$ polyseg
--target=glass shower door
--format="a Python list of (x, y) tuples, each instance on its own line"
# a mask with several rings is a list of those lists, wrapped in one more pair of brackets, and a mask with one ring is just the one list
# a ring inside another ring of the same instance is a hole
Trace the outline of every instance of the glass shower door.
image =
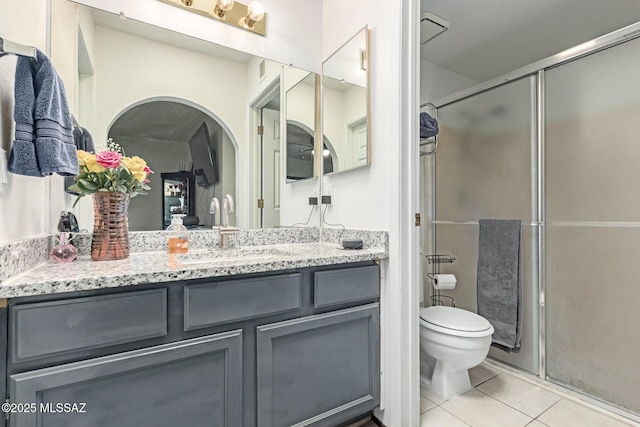
[(438, 147), (435, 157), (435, 211), (432, 229), (435, 240), (435, 252), (449, 254), (457, 258), (453, 264), (443, 264), (443, 272), (455, 274), (458, 280), (456, 289), (441, 294), (454, 297), (457, 306), (477, 313), (476, 280), (478, 256), (478, 219), (521, 219), (523, 223), (522, 258), (523, 266), (523, 307), (522, 348), (520, 353), (508, 353), (492, 348), (490, 356), (538, 375), (539, 334), (538, 313), (538, 249), (539, 225), (537, 198), (537, 155), (535, 110), (536, 76), (529, 76), (458, 101), (438, 109), (438, 118), (440, 130)]
[(546, 334), (547, 374), (549, 378), (640, 413), (640, 309), (640, 151), (640, 84), (640, 40), (634, 40), (547, 71), (546, 77), (545, 169), (547, 230), (546, 235)]

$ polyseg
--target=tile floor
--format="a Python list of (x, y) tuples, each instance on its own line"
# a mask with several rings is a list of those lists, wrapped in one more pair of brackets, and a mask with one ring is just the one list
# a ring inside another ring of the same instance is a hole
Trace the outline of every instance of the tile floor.
[(603, 410), (568, 394), (544, 385), (533, 380), (528, 381), (522, 376), (486, 363), (470, 370), (470, 377), (474, 390), (444, 401), (425, 389), (421, 389), (421, 427), (602, 427), (617, 427), (640, 426), (639, 424)]

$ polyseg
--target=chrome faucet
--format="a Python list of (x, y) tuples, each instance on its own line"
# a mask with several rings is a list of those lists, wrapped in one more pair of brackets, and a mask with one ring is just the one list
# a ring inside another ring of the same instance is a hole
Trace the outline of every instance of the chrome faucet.
[(229, 248), (230, 244), (229, 240), (229, 236), (237, 232), (238, 228), (229, 226), (229, 222), (228, 217), (229, 212), (234, 212), (234, 204), (232, 196), (228, 194), (226, 194), (223, 201), (221, 221), (219, 246), (221, 249), (225, 249)]
[[(213, 197), (210, 203), (210, 214), (212, 214), (213, 215), (212, 220), (212, 228), (215, 229), (216, 227), (216, 216), (220, 217), (220, 205), (218, 199), (215, 197)], [(220, 225), (219, 222), (219, 218), (218, 221), (218, 225)]]

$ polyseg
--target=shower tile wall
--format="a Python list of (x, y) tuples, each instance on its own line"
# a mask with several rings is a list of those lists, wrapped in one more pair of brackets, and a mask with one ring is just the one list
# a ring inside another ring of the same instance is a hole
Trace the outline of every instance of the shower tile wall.
[[(456, 263), (443, 265), (442, 272), (454, 273), (458, 280), (456, 290), (442, 293), (454, 297), (456, 306), (476, 312), (476, 281), (479, 219), (521, 219), (523, 223), (523, 330), (521, 353), (513, 354), (491, 349), (492, 356), (531, 372), (538, 373), (538, 289), (535, 281), (537, 231), (531, 224), (536, 221), (536, 208), (534, 196), (536, 191), (534, 144), (535, 140), (535, 125), (532, 106), (535, 87), (535, 77), (528, 77), (470, 97), (438, 110), (440, 132), (435, 164), (435, 245), (437, 253), (447, 253), (456, 257)], [(456, 224), (447, 222), (473, 222), (473, 224)]]

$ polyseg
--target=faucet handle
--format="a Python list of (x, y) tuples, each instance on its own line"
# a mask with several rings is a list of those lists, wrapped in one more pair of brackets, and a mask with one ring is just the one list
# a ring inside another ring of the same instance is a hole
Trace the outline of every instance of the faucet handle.
[(218, 225), (220, 225), (220, 205), (218, 199), (215, 197), (213, 197), (210, 203), (210, 212), (213, 216), (212, 221), (212, 228), (216, 228), (216, 216), (218, 219)]
[(227, 212), (234, 212), (234, 202), (232, 197), (230, 194), (226, 194), (224, 198), (224, 203), (225, 203), (227, 208)]

